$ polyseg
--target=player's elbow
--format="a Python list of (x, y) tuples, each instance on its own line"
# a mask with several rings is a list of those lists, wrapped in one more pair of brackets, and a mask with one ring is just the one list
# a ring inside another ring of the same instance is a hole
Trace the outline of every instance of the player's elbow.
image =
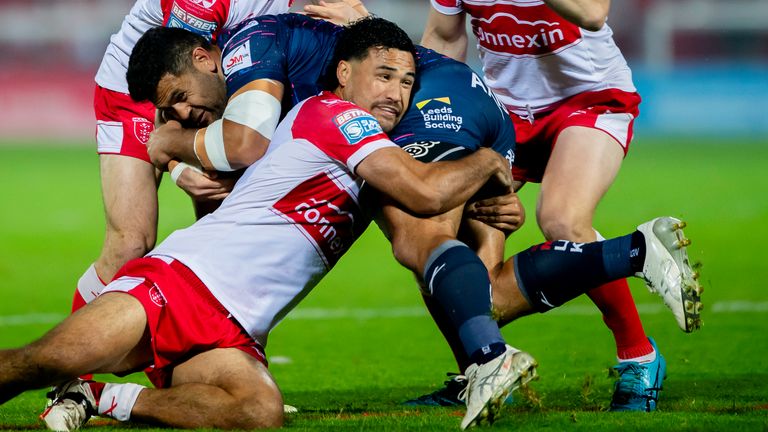
[(589, 31), (598, 31), (604, 26), (607, 19), (608, 11), (607, 5), (596, 5), (586, 8), (578, 18), (577, 26)]

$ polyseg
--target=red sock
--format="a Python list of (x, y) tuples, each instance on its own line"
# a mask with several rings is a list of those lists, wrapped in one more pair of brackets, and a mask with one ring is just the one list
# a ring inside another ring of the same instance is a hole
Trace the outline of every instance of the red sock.
[(654, 351), (645, 333), (626, 279), (621, 279), (603, 285), (588, 292), (588, 296), (602, 312), (604, 322), (613, 333), (617, 349), (617, 356), (621, 359), (629, 359), (649, 354)]

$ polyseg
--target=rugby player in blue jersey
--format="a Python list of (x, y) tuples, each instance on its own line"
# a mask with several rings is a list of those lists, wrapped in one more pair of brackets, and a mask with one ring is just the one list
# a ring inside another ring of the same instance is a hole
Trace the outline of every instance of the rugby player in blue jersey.
[[(201, 165), (206, 170), (229, 171), (249, 165), (263, 156), (281, 110), (319, 91), (320, 72), (337, 63), (331, 56), (341, 28), (293, 14), (250, 20), (223, 37), (222, 51), (202, 43), (191, 51), (194, 80), (182, 65), (174, 64), (165, 69), (152, 66), (175, 56), (160, 49), (174, 31), (161, 28), (145, 35), (146, 43), (138, 43), (129, 72), (132, 96), (154, 102), (170, 123), (158, 129), (150, 144), (150, 155), (160, 168), (174, 158)], [(465, 206), (428, 218), (415, 216), (384, 200), (376, 219), (391, 239), (396, 258), (421, 278), (427, 302), (446, 336), (461, 343), (452, 345), (469, 378), (468, 412), (463, 423), (465, 427), (494, 414), (485, 411), (534, 374), (535, 362), (530, 356), (506, 345), (491, 314), (490, 280), (486, 265), (493, 270), (492, 275), (506, 287), (514, 287), (511, 260), (507, 266), (503, 261), (504, 233), (463, 217)], [(424, 161), (445, 160), (467, 154), (481, 147), (492, 147), (512, 161), (514, 137), (510, 120), (479, 78), (466, 66), (425, 49), (418, 54), (420, 79), (413, 96), (411, 108), (391, 135), (393, 140)], [(548, 310), (578, 293), (569, 291), (566, 296), (547, 293), (546, 298), (559, 298), (555, 303), (528, 301), (528, 309), (511, 307), (512, 302), (503, 292), (493, 293), (494, 307), (505, 320), (514, 319), (521, 310)], [(486, 266), (466, 243), (456, 240), (463, 222), (467, 238), (485, 259)], [(493, 376), (501, 363), (511, 367), (513, 374)], [(482, 386), (472, 387), (490, 376), (496, 381), (487, 392)], [(372, 114), (387, 114), (387, 103), (371, 107)], [(229, 98), (220, 120), (210, 121)], [(198, 130), (183, 130), (181, 124), (191, 127), (208, 126)], [(565, 266), (577, 274), (586, 270)], [(488, 191), (490, 196), (510, 191)], [(560, 283), (580, 286), (564, 279)], [(384, 70), (379, 79), (389, 79)]]

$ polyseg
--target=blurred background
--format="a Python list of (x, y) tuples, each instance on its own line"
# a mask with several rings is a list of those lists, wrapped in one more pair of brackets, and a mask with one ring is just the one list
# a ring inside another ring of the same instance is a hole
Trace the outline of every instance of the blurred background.
[[(621, 48), (634, 71), (636, 83), (644, 100), (636, 127), (636, 136), (664, 136), (759, 138), (768, 143), (768, 0), (624, 0), (613, 2), (609, 23)], [(92, 98), (93, 78), (110, 35), (118, 29), (122, 19), (132, 5), (133, 0), (0, 0), (0, 140), (17, 142), (21, 140), (59, 142), (87, 142), (93, 136)], [(417, 42), (420, 38), (429, 5), (428, 0), (365, 0), (372, 12), (401, 24)], [(475, 51), (468, 55), (477, 69)], [(294, 10), (306, 2), (297, 1)]]

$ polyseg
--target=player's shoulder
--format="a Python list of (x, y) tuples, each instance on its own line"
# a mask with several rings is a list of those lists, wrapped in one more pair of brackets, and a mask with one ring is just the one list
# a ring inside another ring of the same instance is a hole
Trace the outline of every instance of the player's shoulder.
[(382, 135), (383, 131), (378, 121), (370, 113), (351, 102), (342, 99), (330, 92), (324, 92), (304, 101), (297, 114), (296, 123), (304, 132), (316, 137), (334, 138), (341, 134), (348, 144), (356, 144), (367, 138)]
[(350, 116), (362, 116), (364, 115), (371, 116), (370, 114), (353, 103), (345, 100), (333, 93), (328, 91), (324, 91), (319, 94), (308, 99), (304, 102), (302, 110), (306, 116), (320, 112), (324, 113), (329, 119), (340, 114), (346, 114)]

